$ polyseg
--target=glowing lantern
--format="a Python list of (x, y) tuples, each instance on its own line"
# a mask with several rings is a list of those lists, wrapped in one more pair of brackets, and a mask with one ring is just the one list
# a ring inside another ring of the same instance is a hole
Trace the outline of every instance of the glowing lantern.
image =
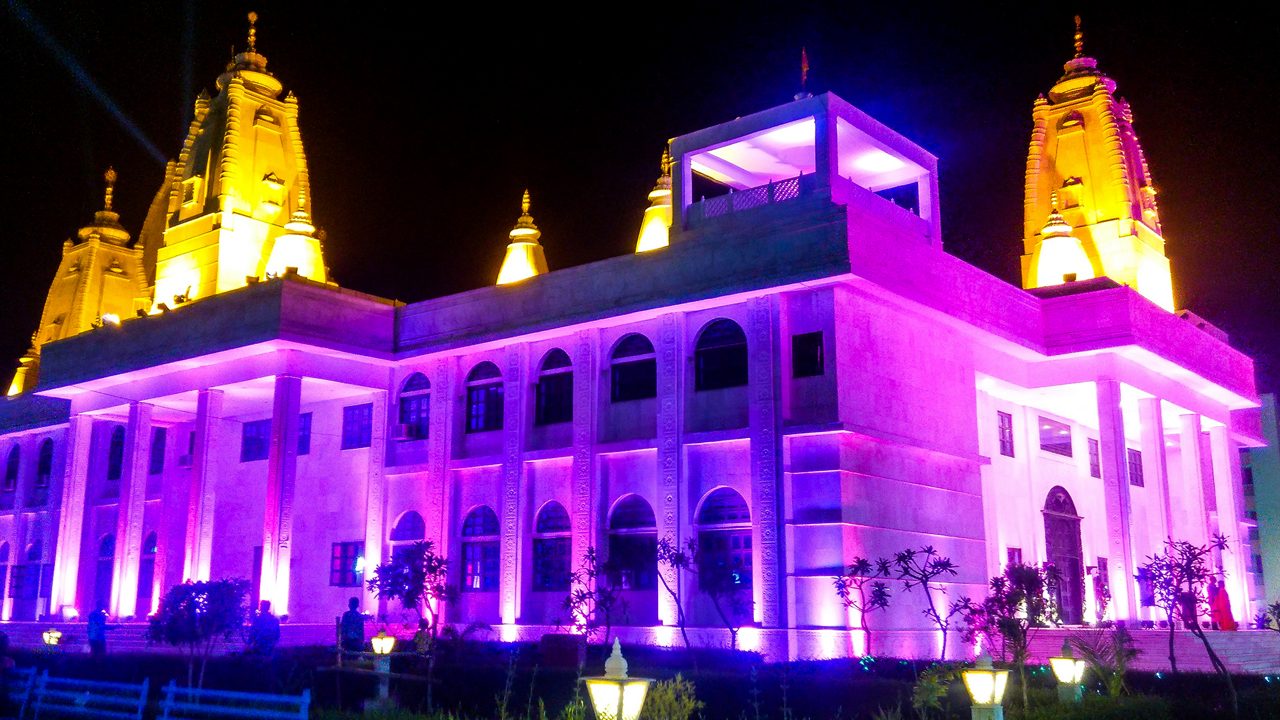
[(1069, 642), (1064, 640), (1062, 651), (1062, 656), (1049, 658), (1050, 665), (1059, 682), (1058, 691), (1060, 701), (1064, 703), (1076, 703), (1082, 700), (1082, 688), (1081, 684), (1086, 665), (1084, 660), (1074, 658)]
[(55, 628), (50, 628), (42, 633), (43, 642), (47, 646), (51, 648), (59, 645), (63, 634)]
[(1001, 704), (1007, 683), (1009, 670), (994, 669), (990, 655), (984, 652), (973, 668), (962, 670), (963, 681), (972, 699), (971, 720), (1003, 720), (1003, 709)]
[(597, 720), (635, 720), (639, 717), (651, 679), (628, 677), (627, 670), (628, 665), (621, 652), (620, 642), (615, 638), (611, 655), (605, 663), (605, 676), (584, 678)]
[(379, 686), (378, 703), (383, 706), (389, 705), (390, 656), (396, 643), (396, 636), (387, 635), (384, 627), (371, 641), (373, 651), (376, 656), (375, 671), (379, 676)]
[(396, 637), (387, 635), (385, 629), (381, 629), (377, 636), (371, 638), (371, 643), (374, 653), (380, 656), (385, 656), (390, 654), (393, 650), (396, 643)]

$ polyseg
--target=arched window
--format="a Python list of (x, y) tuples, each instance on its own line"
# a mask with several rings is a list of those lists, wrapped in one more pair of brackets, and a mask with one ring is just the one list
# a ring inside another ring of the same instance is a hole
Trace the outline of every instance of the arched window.
[(1084, 584), (1084, 569), (1080, 518), (1070, 494), (1062, 486), (1055, 486), (1048, 493), (1043, 510), (1046, 537), (1045, 542), (1046, 559), (1057, 569), (1058, 581), (1053, 590), (1061, 620), (1065, 624), (1080, 624), (1083, 618)]
[(552, 501), (543, 506), (536, 518), (533, 545), (534, 568), (533, 583), (533, 591), (568, 591), (570, 584), (571, 560), (571, 522), (568, 513), (560, 503)]
[(467, 377), (467, 396), (466, 433), (473, 433), (500, 430), (503, 426), (503, 386), (501, 373), (495, 364), (485, 361), (476, 366)]
[(145, 536), (142, 543), (137, 586), (135, 618), (143, 618), (150, 614), (153, 606), (154, 576), (156, 557), (158, 550), (158, 537), (156, 532), (152, 531)]
[(429, 432), (430, 381), (423, 373), (414, 373), (408, 377), (402, 386), (399, 401), (399, 426), (398, 439), (415, 440), (428, 438)]
[(40, 446), (38, 457), (37, 472), (35, 482), (35, 486), (39, 488), (49, 487), (53, 470), (53, 465), (54, 445), (52, 439), (45, 439)]
[(467, 516), (462, 527), (462, 537), (463, 575), (462, 590), (469, 592), (498, 591), (500, 566), (499, 543), (500, 528), (498, 518), (492, 509), (487, 506), (480, 506), (471, 511)]
[(535, 425), (539, 426), (572, 421), (573, 409), (573, 374), (571, 361), (566, 353), (560, 349), (553, 349), (545, 357), (541, 365), (535, 389)]
[(3, 491), (10, 492), (16, 490), (20, 467), (20, 450), (19, 446), (15, 444), (10, 450), (7, 457), (3, 485)]
[(117, 481), (121, 479), (124, 461), (125, 430), (123, 426), (116, 426), (112, 431), (109, 445), (107, 471), (107, 481)]
[(94, 591), (95, 609), (109, 607), (112, 589), (115, 548), (115, 535), (110, 533), (100, 537), (96, 566), (96, 579)]
[(608, 560), (610, 583), (614, 588), (626, 590), (654, 590), (657, 586), (657, 568), (656, 547), (657, 539), (656, 518), (650, 505), (641, 496), (632, 494), (620, 499), (614, 507), (609, 520), (609, 551)]
[(638, 334), (631, 334), (624, 337), (616, 346), (611, 357), (611, 402), (620, 402), (652, 398), (656, 397), (656, 358), (653, 346), (645, 336)]
[(697, 515), (699, 556), (698, 565), (700, 587), (706, 589), (731, 590), (737, 588), (749, 588), (752, 584), (752, 540), (749, 508), (740, 494), (726, 486), (713, 491), (704, 499)]
[(722, 389), (746, 385), (748, 380), (747, 346), (746, 337), (740, 326), (731, 320), (718, 319), (706, 326), (699, 335), (695, 351), (695, 391)]
[(425, 523), (421, 515), (415, 511), (409, 511), (402, 514), (389, 534), (389, 538), (392, 548), (391, 552), (392, 558), (396, 558), (408, 548), (412, 547), (414, 543), (425, 540)]

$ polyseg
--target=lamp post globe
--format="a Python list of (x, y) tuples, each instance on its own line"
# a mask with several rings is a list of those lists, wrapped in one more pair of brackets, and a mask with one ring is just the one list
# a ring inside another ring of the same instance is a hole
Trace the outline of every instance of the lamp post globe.
[(629, 677), (627, 673), (628, 665), (622, 654), (619, 640), (615, 638), (611, 655), (605, 663), (605, 675), (584, 678), (588, 691), (588, 695), (597, 720), (637, 720), (643, 707), (648, 687), (652, 679)]
[(1081, 684), (1086, 665), (1085, 661), (1074, 657), (1069, 641), (1064, 640), (1061, 655), (1049, 659), (1050, 665), (1059, 683), (1058, 688), (1059, 700), (1063, 703), (1077, 703), (1082, 701), (1083, 688)]
[(963, 680), (972, 701), (971, 720), (1003, 720), (1003, 712), (1002, 701), (1009, 674), (1008, 670), (994, 668), (991, 656), (985, 652), (977, 660), (974, 667), (962, 671)]

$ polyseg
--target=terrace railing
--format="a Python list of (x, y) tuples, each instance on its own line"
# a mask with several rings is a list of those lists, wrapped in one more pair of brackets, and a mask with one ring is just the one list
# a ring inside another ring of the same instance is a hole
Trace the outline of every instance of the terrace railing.
[(690, 205), (687, 212), (687, 218), (692, 224), (704, 220), (748, 211), (762, 207), (799, 198), (811, 192), (815, 182), (815, 175), (802, 175), (739, 191), (731, 190), (728, 194), (701, 200)]

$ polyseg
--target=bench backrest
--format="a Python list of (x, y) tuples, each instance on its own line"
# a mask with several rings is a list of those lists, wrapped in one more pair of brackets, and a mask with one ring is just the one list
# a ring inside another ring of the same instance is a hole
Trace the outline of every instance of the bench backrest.
[(37, 676), (33, 693), (34, 699), (35, 717), (48, 716), (100, 718), (111, 718), (121, 720), (141, 720), (148, 696), (149, 679), (139, 684), (118, 683), (68, 678), (50, 677), (46, 671)]
[(8, 670), (6, 681), (7, 685), (5, 689), (9, 700), (13, 708), (17, 710), (17, 717), (20, 718), (24, 716), (31, 697), (35, 682), (36, 674), (35, 668), (15, 668)]
[(164, 689), (164, 696), (161, 702), (161, 719), (166, 720), (209, 720), (219, 718), (263, 718), (277, 720), (306, 720), (309, 716), (310, 690), (304, 690), (301, 695), (282, 695), (201, 689), (179, 688), (173, 680)]

